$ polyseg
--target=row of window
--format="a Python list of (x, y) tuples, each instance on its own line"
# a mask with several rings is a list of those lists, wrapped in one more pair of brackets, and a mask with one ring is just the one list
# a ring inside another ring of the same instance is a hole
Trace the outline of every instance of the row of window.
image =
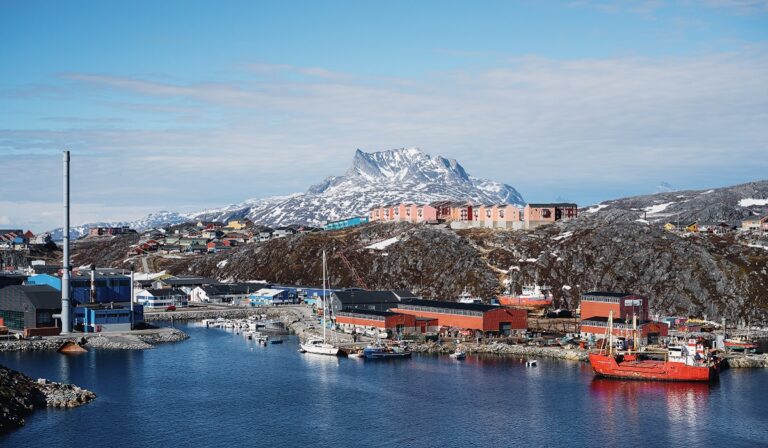
[(24, 326), (24, 312), (18, 311), (10, 311), (0, 310), (0, 318), (3, 318), (4, 322), (4, 325), (10, 329), (19, 330), (23, 330)]
[(457, 315), (477, 317), (482, 317), (484, 312), (461, 309), (430, 307), (411, 305), (399, 304), (398, 308), (406, 310), (418, 311), (434, 313)]
[(618, 304), (621, 302), (621, 298), (613, 297), (591, 296), (585, 296), (582, 298), (582, 302), (593, 302), (610, 303), (614, 303)]
[(367, 315), (362, 316), (359, 314), (350, 313), (344, 312), (338, 312), (337, 311), (336, 316), (342, 317), (346, 317), (359, 319), (372, 320), (381, 321), (385, 321), (385, 316)]

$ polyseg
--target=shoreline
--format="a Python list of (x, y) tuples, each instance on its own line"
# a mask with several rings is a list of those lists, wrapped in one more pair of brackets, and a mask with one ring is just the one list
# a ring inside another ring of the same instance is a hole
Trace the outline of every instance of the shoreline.
[(152, 349), (158, 344), (179, 342), (190, 338), (187, 334), (178, 329), (165, 327), (137, 330), (129, 333), (125, 332), (86, 334), (80, 334), (73, 336), (63, 336), (47, 337), (37, 340), (9, 340), (0, 342), (0, 352), (33, 351), (55, 351), (66, 342), (71, 342), (82, 345), (83, 347), (104, 350), (139, 350)]

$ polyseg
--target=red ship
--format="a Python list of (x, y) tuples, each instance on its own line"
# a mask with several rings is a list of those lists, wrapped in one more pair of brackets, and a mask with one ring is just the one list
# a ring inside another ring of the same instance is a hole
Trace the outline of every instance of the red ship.
[(553, 300), (552, 294), (547, 292), (544, 288), (535, 285), (533, 286), (524, 286), (521, 295), (513, 295), (508, 292), (504, 295), (498, 296), (499, 304), (503, 306), (510, 306), (536, 309), (545, 308), (551, 305)]
[(674, 381), (698, 381), (707, 382), (716, 379), (719, 373), (719, 364), (715, 358), (710, 358), (703, 346), (694, 339), (690, 339), (685, 346), (669, 346), (664, 360), (641, 359), (637, 352), (630, 351), (625, 353), (615, 352), (613, 341), (612, 328), (613, 319), (612, 312), (609, 316), (607, 342), (601, 350), (589, 354), (589, 360), (596, 375), (609, 378), (639, 380)]
[(741, 338), (727, 339), (723, 342), (726, 349), (736, 351), (754, 351), (759, 348), (758, 344), (753, 342), (747, 338)]

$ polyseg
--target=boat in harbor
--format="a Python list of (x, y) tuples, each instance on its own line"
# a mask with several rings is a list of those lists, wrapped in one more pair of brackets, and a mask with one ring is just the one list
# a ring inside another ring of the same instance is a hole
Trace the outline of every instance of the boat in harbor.
[(523, 287), (521, 294), (517, 295), (508, 290), (497, 298), (501, 306), (510, 306), (534, 309), (539, 309), (549, 307), (553, 301), (553, 297), (546, 287), (542, 287), (538, 285), (527, 285)]
[(397, 359), (411, 358), (411, 351), (399, 345), (393, 344), (389, 345), (382, 343), (379, 339), (376, 342), (364, 348), (363, 353), (365, 359), (370, 360)]
[(327, 342), (326, 337), (326, 316), (327, 314), (326, 309), (327, 305), (326, 294), (326, 254), (324, 250), (322, 256), (323, 280), (323, 298), (322, 302), (323, 306), (322, 313), (322, 323), (323, 333), (322, 338), (316, 337), (309, 337), (304, 343), (300, 344), (300, 351), (306, 353), (335, 356), (339, 355), (339, 347)]
[[(635, 350), (617, 351), (614, 344), (613, 327), (613, 312), (609, 313), (607, 332), (603, 348), (589, 353), (589, 359), (595, 374), (602, 377), (618, 379), (668, 381), (700, 381), (707, 382), (716, 379), (719, 374), (719, 362), (716, 358), (709, 356), (705, 348), (694, 339), (689, 339), (686, 345), (672, 345), (668, 346), (663, 360), (643, 359), (643, 355), (636, 350), (637, 337), (635, 337)], [(637, 336), (636, 318), (633, 318), (633, 331)]]
[(466, 353), (465, 351), (461, 349), (457, 349), (455, 352), (449, 355), (452, 358), (458, 360), (462, 360), (466, 358)]
[(473, 296), (469, 291), (465, 288), (459, 296), (457, 300), (458, 303), (475, 304), (483, 304), (482, 298)]
[(736, 351), (750, 352), (755, 351), (759, 348), (759, 345), (750, 339), (746, 337), (737, 337), (733, 338), (725, 339), (724, 345), (727, 350)]

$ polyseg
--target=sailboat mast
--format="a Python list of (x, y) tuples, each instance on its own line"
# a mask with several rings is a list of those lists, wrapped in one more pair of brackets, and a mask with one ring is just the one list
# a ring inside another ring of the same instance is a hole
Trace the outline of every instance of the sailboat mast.
[(324, 249), (322, 255), (322, 265), (323, 287), (323, 317), (322, 321), (323, 329), (323, 343), (327, 342), (326, 341), (326, 325), (327, 303), (326, 280), (326, 254)]
[(613, 313), (612, 309), (609, 313), (608, 326), (608, 332), (609, 352), (609, 356), (613, 356)]
[(633, 313), (633, 349), (636, 353), (638, 350), (638, 338), (637, 319), (637, 315)]

